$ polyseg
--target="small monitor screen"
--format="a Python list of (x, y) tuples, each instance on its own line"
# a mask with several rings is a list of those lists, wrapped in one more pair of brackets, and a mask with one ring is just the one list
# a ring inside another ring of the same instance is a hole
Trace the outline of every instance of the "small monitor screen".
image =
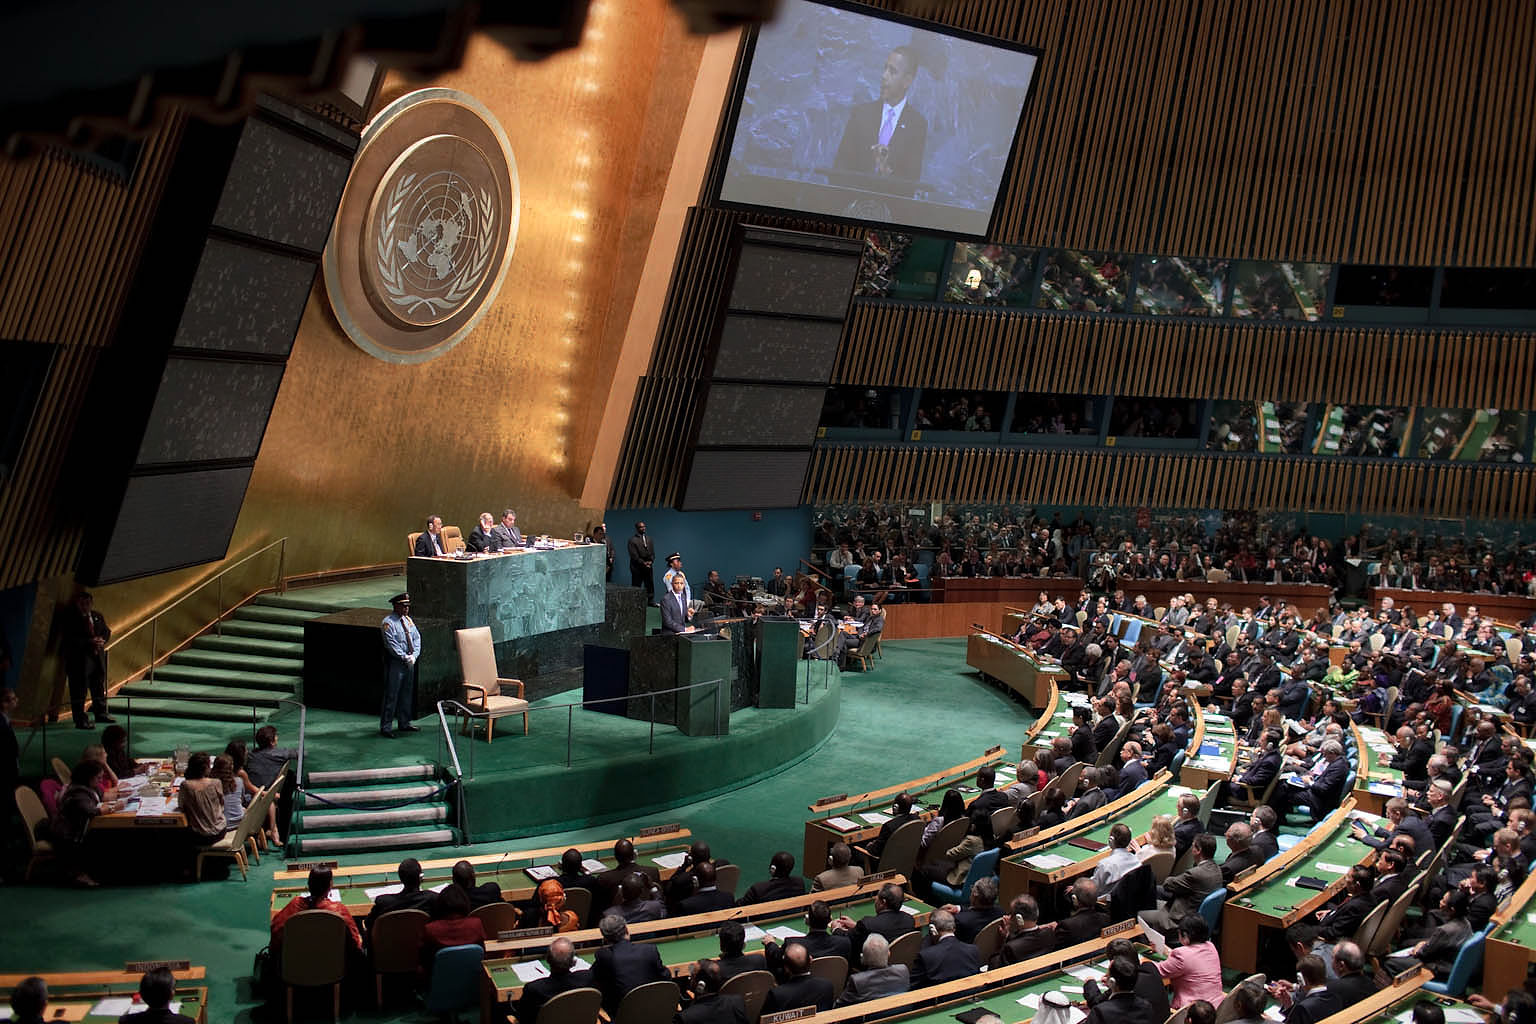
[(785, 0), (776, 19), (759, 31), (746, 73), (720, 194), (722, 204), (767, 208), (970, 237), (986, 236), (1013, 149), (1038, 57), (1027, 50), (929, 28), (874, 12), (864, 13), (804, 0)]

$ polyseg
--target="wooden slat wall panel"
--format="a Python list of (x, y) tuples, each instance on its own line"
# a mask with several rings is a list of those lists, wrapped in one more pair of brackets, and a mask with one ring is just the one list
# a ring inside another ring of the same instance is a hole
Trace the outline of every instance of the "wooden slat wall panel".
[(1259, 457), (1169, 454), (1106, 450), (821, 445), (813, 453), (804, 500), (811, 504), (857, 501), (1098, 505), (1176, 509), (1201, 508), (1303, 509), (1319, 512), (1388, 513), (1456, 518), (1511, 518), (1525, 515), (1536, 495), (1536, 473), (1511, 467), (1458, 464), (1401, 464), (1316, 458), (1278, 460)]
[(1536, 61), (1536, 6), (1525, 0), (1494, 0), (1478, 5), (1430, 0), (1295, 0), (1289, 3), (1233, 4), (1225, 0), (1105, 0), (1087, 5), (1058, 0), (967, 0), (920, 4), (865, 0), (869, 4), (1039, 47), (1044, 55), (999, 211), (996, 241), (1093, 249), (1300, 260), (1523, 266), (1536, 260)]
[(834, 370), (834, 383), (880, 386), (1134, 395), (1164, 395), (1232, 399), (1377, 403), (1387, 405), (1536, 409), (1536, 335), (1515, 331), (1345, 327), (1320, 324), (1213, 321), (1177, 321), (909, 305), (859, 299), (851, 312)]
[(75, 427), (100, 357), (117, 329), (121, 305), (134, 276), (182, 130), (183, 116), (173, 113), (146, 139), (135, 175), (126, 185), (110, 181), (64, 157), (49, 153), (22, 160), (0, 162), (0, 337), (51, 344), (56, 351), (11, 477), (0, 492), (0, 531), (30, 540), (0, 550), (0, 589), (73, 572), (82, 536), (76, 521), (53, 508)]

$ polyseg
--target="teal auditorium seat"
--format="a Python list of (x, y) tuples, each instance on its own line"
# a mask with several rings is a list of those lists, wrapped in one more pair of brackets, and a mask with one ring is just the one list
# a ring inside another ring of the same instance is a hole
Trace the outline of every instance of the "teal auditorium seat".
[(938, 905), (942, 902), (957, 904), (963, 908), (969, 906), (971, 890), (976, 881), (982, 878), (997, 876), (1001, 851), (1001, 846), (978, 854), (972, 859), (966, 877), (958, 890), (940, 882), (933, 883), (932, 890), (936, 899), (934, 905)]

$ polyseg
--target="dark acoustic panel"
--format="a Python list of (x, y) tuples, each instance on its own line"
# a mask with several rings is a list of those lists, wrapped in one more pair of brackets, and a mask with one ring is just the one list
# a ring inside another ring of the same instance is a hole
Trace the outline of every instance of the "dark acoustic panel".
[(96, 583), (107, 584), (223, 558), (248, 484), (251, 467), (139, 476), (130, 479)]
[(810, 453), (808, 449), (792, 451), (697, 451), (693, 458), (692, 468), (681, 507), (683, 511), (791, 507), (799, 505)]
[(706, 398), (697, 442), (698, 446), (809, 446), (814, 438), (825, 396), (825, 388), (714, 383), (710, 386)]
[(351, 158), (296, 132), (283, 129), (259, 117), (248, 118), (215, 215), (215, 226), (284, 244), (318, 255), (323, 251), (351, 165)]
[(139, 466), (255, 458), (285, 369), (282, 364), (233, 362), (224, 360), (172, 358), (167, 363), (136, 462)]
[(312, 260), (261, 250), (216, 236), (206, 243), (174, 342), (175, 347), (250, 353), (286, 357), (291, 349), (297, 327), (313, 285), (317, 264)]
[(846, 313), (859, 263), (857, 253), (833, 253), (749, 243), (743, 245), (728, 307), (732, 310), (795, 314), (842, 319)]
[(713, 375), (718, 378), (825, 384), (830, 379), (842, 330), (842, 323), (733, 313), (726, 316), (721, 335)]

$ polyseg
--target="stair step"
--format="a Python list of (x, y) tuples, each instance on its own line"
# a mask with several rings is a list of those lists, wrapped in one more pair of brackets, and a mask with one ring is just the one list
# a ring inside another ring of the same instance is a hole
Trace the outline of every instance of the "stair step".
[(302, 625), (250, 621), (234, 618), (225, 621), (221, 629), (225, 635), (254, 637), (302, 643), (303, 637)]
[(259, 595), (245, 607), (257, 606), (303, 610), (320, 614), (326, 614), (340, 609), (337, 604), (312, 597), (307, 597), (297, 594), (269, 594)]
[(312, 788), (324, 786), (364, 786), (386, 782), (397, 782), (403, 780), (436, 779), (437, 769), (435, 765), (424, 764), (385, 767), (307, 772), (306, 785)]
[(221, 636), (211, 632), (197, 638), (179, 654), (195, 652), (200, 653), (222, 653), (281, 659), (302, 659), (304, 648), (302, 641), (294, 642), (240, 636)]
[(402, 828), (331, 834), (317, 834), (293, 837), (289, 844), (301, 855), (387, 850), (429, 846), (444, 846), (456, 842), (455, 832), (448, 828), (426, 829)]
[[(296, 679), (304, 674), (304, 660), (291, 657), (268, 657), (261, 654), (243, 654), (237, 651), (203, 651), (197, 648), (187, 648), (172, 655), (166, 665), (202, 665), (208, 668), (219, 668), (234, 672), (263, 672), (272, 676), (291, 676)], [(154, 674), (160, 674), (158, 667)]]
[(295, 832), (302, 835), (323, 831), (341, 831), (409, 826), (431, 825), (446, 821), (449, 813), (446, 804), (438, 802), (386, 810), (352, 810), (332, 809), (303, 811), (296, 816)]
[(439, 787), (433, 783), (414, 784), (380, 787), (326, 789), (322, 791), (311, 789), (301, 792), (299, 806), (324, 810), (333, 809), (321, 800), (346, 805), (391, 804), (409, 800), (427, 798), (438, 792)]
[(292, 689), (285, 693), (266, 689), (249, 689), (223, 685), (205, 685), (192, 682), (161, 680), (158, 676), (155, 682), (136, 682), (123, 687), (120, 692), (129, 696), (221, 703), (236, 705), (247, 709), (253, 705), (266, 708), (276, 708), (281, 698), (292, 695)]
[[(131, 703), (131, 713), (136, 717), (147, 717), (208, 720), (206, 721), (251, 723), (252, 719), (252, 707), (212, 702), (166, 698), (135, 697)], [(257, 707), (254, 720), (261, 722), (271, 715), (273, 709)], [(121, 705), (124, 712), (130, 711), (126, 701)]]
[(297, 672), (285, 672), (279, 673), (259, 671), (254, 665), (251, 671), (243, 671), (229, 667), (218, 667), (192, 662), (173, 661), (154, 670), (156, 680), (199, 683), (209, 685), (220, 685), (291, 692), (302, 682), (301, 674)]
[(315, 618), (324, 613), (311, 610), (256, 604), (248, 604), (236, 610), (231, 619), (237, 621), (257, 621), (301, 625), (306, 621)]

